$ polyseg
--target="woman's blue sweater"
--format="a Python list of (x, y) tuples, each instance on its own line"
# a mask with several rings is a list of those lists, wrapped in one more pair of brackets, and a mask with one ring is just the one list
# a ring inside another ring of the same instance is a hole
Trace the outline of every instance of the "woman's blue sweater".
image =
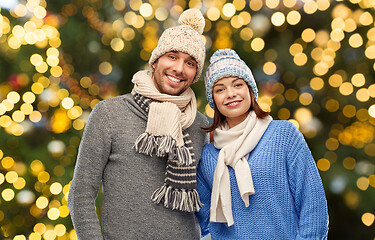
[(253, 239), (265, 240), (286, 239), (326, 239), (328, 232), (328, 215), (327, 204), (324, 189), (315, 162), (303, 136), (291, 122), (278, 120), (271, 123), (256, 147), (251, 153), (248, 160), (251, 170), (255, 190), (254, 194), (249, 196), (250, 207), (246, 208), (240, 196), (233, 169), (229, 167), (231, 187), (232, 210), (234, 219), (234, 225), (230, 227), (225, 223), (219, 223), (209, 222), (211, 193), (214, 173), (216, 166), (219, 150), (215, 148), (213, 143), (206, 145), (203, 151), (201, 160), (198, 169), (198, 184), (197, 189), (204, 207), (196, 214), (200, 223), (202, 235), (211, 234), (212, 239), (234, 239), (238, 240)]

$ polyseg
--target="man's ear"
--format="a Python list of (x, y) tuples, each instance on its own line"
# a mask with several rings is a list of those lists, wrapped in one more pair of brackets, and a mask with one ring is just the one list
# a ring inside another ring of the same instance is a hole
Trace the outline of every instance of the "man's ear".
[(152, 69), (155, 70), (157, 63), (158, 60), (154, 61), (151, 65)]

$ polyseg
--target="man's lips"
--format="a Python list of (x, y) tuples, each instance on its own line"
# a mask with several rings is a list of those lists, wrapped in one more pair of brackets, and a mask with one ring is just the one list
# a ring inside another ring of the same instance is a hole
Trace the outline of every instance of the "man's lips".
[(234, 100), (236, 101), (232, 101), (224, 104), (225, 105), (228, 107), (234, 107), (239, 105), (242, 101), (243, 100)]

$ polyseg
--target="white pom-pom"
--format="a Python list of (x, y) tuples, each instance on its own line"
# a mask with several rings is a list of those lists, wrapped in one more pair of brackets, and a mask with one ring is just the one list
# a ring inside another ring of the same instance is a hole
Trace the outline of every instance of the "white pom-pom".
[(205, 20), (200, 10), (193, 8), (185, 11), (181, 14), (178, 20), (179, 24), (184, 25), (188, 25), (192, 27), (194, 29), (200, 34), (203, 34), (203, 32), (205, 24)]

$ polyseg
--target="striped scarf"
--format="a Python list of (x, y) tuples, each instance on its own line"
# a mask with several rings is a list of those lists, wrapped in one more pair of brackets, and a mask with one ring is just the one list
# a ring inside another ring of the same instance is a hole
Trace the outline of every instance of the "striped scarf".
[[(149, 75), (142, 71), (134, 76), (133, 81), (136, 84), (132, 93), (135, 101), (148, 115), (147, 129), (136, 140), (134, 146), (135, 150), (140, 153), (151, 156), (154, 154), (159, 157), (167, 157), (166, 175), (163, 185), (154, 191), (151, 197), (152, 201), (157, 204), (162, 204), (168, 209), (190, 212), (198, 211), (202, 205), (199, 200), (199, 196), (196, 190), (196, 174), (197, 162), (194, 156), (192, 142), (188, 133), (186, 133), (186, 128), (192, 124), (191, 116), (185, 116), (188, 108), (190, 113), (192, 106), (185, 107), (185, 111), (181, 112), (181, 107), (174, 103), (160, 99), (162, 94), (154, 92), (152, 80)], [(193, 100), (193, 106), (196, 98), (192, 96)], [(156, 95), (157, 97), (151, 96)]]

